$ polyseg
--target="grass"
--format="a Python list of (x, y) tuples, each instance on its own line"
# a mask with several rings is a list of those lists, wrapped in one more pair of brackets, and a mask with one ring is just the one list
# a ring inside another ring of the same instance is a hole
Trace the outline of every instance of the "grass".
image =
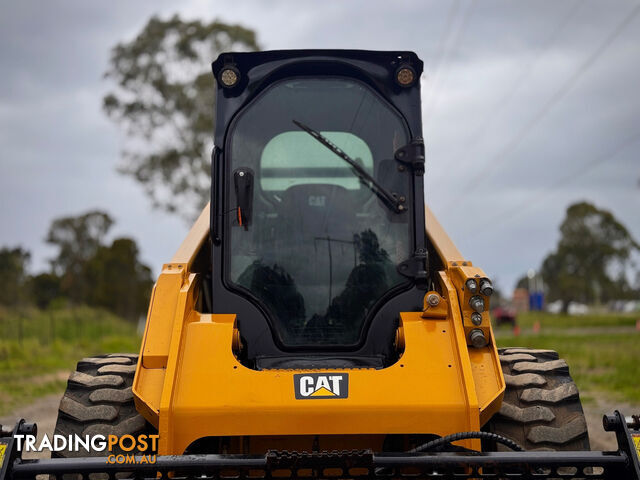
[(5, 414), (21, 404), (26, 404), (43, 395), (63, 391), (68, 373), (73, 370), (77, 361), (84, 357), (97, 354), (116, 352), (138, 352), (140, 343), (140, 338), (134, 325), (102, 310), (83, 307), (75, 309), (64, 309), (45, 311), (35, 309), (7, 310), (0, 311), (0, 415)]
[[(64, 391), (67, 376), (79, 359), (95, 354), (117, 352), (138, 352), (141, 340), (134, 325), (102, 310), (85, 308), (42, 311), (35, 309), (17, 310), (0, 310), (0, 415), (5, 414), (21, 404), (27, 404), (40, 396)], [(633, 326), (637, 316), (624, 314), (572, 316), (532, 312), (519, 315), (518, 322), (525, 329), (530, 329), (537, 319), (542, 326), (540, 335), (511, 336), (508, 328), (500, 328), (499, 346), (521, 346), (556, 350), (569, 363), (572, 375), (582, 392), (583, 401), (590, 401), (589, 395), (605, 392), (614, 398), (636, 404), (640, 403), (640, 333), (633, 332), (580, 335), (575, 332), (575, 328)]]
[(524, 312), (517, 315), (517, 323), (522, 328), (532, 328), (536, 321), (539, 322), (541, 329), (545, 330), (550, 329), (582, 328), (595, 327), (615, 327), (626, 326), (630, 327), (635, 325), (637, 320), (640, 319), (640, 313), (631, 314), (621, 313), (603, 313), (580, 315), (554, 314), (543, 312)]
[(583, 401), (591, 401), (590, 395), (605, 392), (614, 399), (629, 402), (637, 405), (640, 401), (640, 333), (618, 333), (590, 335), (564, 335), (560, 332), (536, 336), (502, 337), (497, 340), (500, 347), (515, 346), (556, 350), (568, 362), (572, 376), (579, 388)]

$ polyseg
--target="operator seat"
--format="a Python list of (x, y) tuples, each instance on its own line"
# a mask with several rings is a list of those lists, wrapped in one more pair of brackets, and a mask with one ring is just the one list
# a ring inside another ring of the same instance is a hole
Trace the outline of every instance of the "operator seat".
[(287, 252), (284, 268), (291, 274), (299, 290), (305, 299), (306, 318), (325, 313), (332, 299), (344, 286), (350, 272), (358, 264), (357, 246), (354, 241), (354, 233), (358, 232), (357, 225), (357, 192), (350, 191), (341, 186), (324, 184), (309, 184), (290, 187), (283, 194), (278, 216), (281, 222), (280, 239), (279, 243)]

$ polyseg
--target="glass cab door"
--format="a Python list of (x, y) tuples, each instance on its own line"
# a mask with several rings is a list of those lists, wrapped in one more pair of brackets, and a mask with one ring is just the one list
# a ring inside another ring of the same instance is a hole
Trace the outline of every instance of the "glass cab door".
[(299, 122), (311, 128), (340, 149), (388, 192), (411, 203), (411, 176), (397, 167), (393, 152), (409, 142), (408, 130), (401, 116), (384, 100), (366, 85), (355, 80), (338, 77), (285, 79), (273, 84), (241, 111), (230, 127), (226, 147), (227, 208), (224, 213), (227, 234), (225, 238), (225, 280), (230, 287), (256, 301), (267, 314), (271, 327), (282, 344), (291, 347), (358, 344), (365, 333), (367, 320), (378, 302), (391, 292), (407, 284), (407, 279), (398, 273), (397, 266), (411, 255), (413, 249), (410, 215), (390, 208), (373, 186), (346, 161), (294, 122)]

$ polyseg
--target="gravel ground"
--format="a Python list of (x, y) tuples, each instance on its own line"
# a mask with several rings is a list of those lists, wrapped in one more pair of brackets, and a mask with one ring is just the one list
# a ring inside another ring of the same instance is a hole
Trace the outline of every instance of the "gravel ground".
[(592, 391), (588, 395), (595, 400), (583, 406), (588, 427), (590, 440), (590, 445), (592, 450), (600, 450), (604, 451), (611, 450), (615, 450), (617, 445), (614, 433), (609, 432), (605, 432), (602, 426), (602, 418), (604, 414), (612, 414), (616, 409), (626, 416), (630, 416), (633, 414), (640, 414), (640, 404), (631, 404), (612, 400), (603, 395), (596, 396)]
[[(43, 397), (28, 405), (16, 409), (13, 413), (0, 418), (0, 425), (15, 425), (16, 421), (22, 418), (30, 422), (35, 422), (38, 427), (38, 444), (45, 433), (50, 436), (53, 434), (57, 417), (58, 408), (62, 394), (62, 392), (59, 394), (54, 394)], [(50, 452), (25, 452), (24, 458), (50, 458)]]

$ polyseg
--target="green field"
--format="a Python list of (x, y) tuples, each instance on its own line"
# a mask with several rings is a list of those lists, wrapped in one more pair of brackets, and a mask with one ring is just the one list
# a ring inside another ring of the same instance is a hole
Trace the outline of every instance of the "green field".
[[(532, 312), (518, 315), (518, 324), (522, 327), (523, 335), (514, 338), (509, 327), (501, 327), (497, 329), (497, 342), (499, 347), (516, 346), (556, 350), (568, 363), (573, 377), (581, 391), (583, 399), (588, 401), (591, 396), (598, 395), (603, 392), (613, 399), (638, 404), (640, 403), (640, 333), (633, 328), (639, 315), (606, 314), (578, 316), (556, 315), (539, 312)], [(531, 331), (535, 321), (540, 321), (540, 332), (534, 335)]]
[(50, 393), (63, 391), (68, 373), (73, 370), (77, 361), (84, 357), (96, 354), (115, 352), (139, 352), (140, 341), (135, 326), (103, 310), (83, 308), (43, 311), (35, 309), (0, 310), (0, 415), (9, 412), (18, 405), (28, 403), (37, 397)]
[(635, 326), (637, 320), (640, 319), (640, 313), (630, 314), (619, 313), (601, 314), (572, 315), (562, 314), (551, 314), (544, 312), (527, 312), (518, 314), (517, 318), (517, 322), (520, 327), (524, 329), (533, 327), (537, 320), (542, 330), (551, 329), (584, 328), (595, 327), (619, 327), (624, 326), (631, 327)]
[[(10, 411), (20, 404), (26, 404), (43, 395), (63, 391), (67, 376), (80, 358), (96, 354), (119, 352), (138, 352), (140, 339), (135, 326), (105, 311), (87, 308), (44, 311), (33, 309), (14, 311), (0, 310), (0, 415)], [(524, 335), (514, 337), (509, 327), (500, 327), (497, 332), (499, 346), (518, 346), (556, 350), (569, 363), (572, 374), (582, 392), (582, 398), (587, 401), (594, 396), (604, 393), (614, 399), (640, 404), (640, 333), (632, 329), (637, 317), (629, 315), (590, 315), (573, 317), (532, 312), (517, 317)], [(540, 334), (535, 335), (530, 332), (537, 319), (541, 324)]]

